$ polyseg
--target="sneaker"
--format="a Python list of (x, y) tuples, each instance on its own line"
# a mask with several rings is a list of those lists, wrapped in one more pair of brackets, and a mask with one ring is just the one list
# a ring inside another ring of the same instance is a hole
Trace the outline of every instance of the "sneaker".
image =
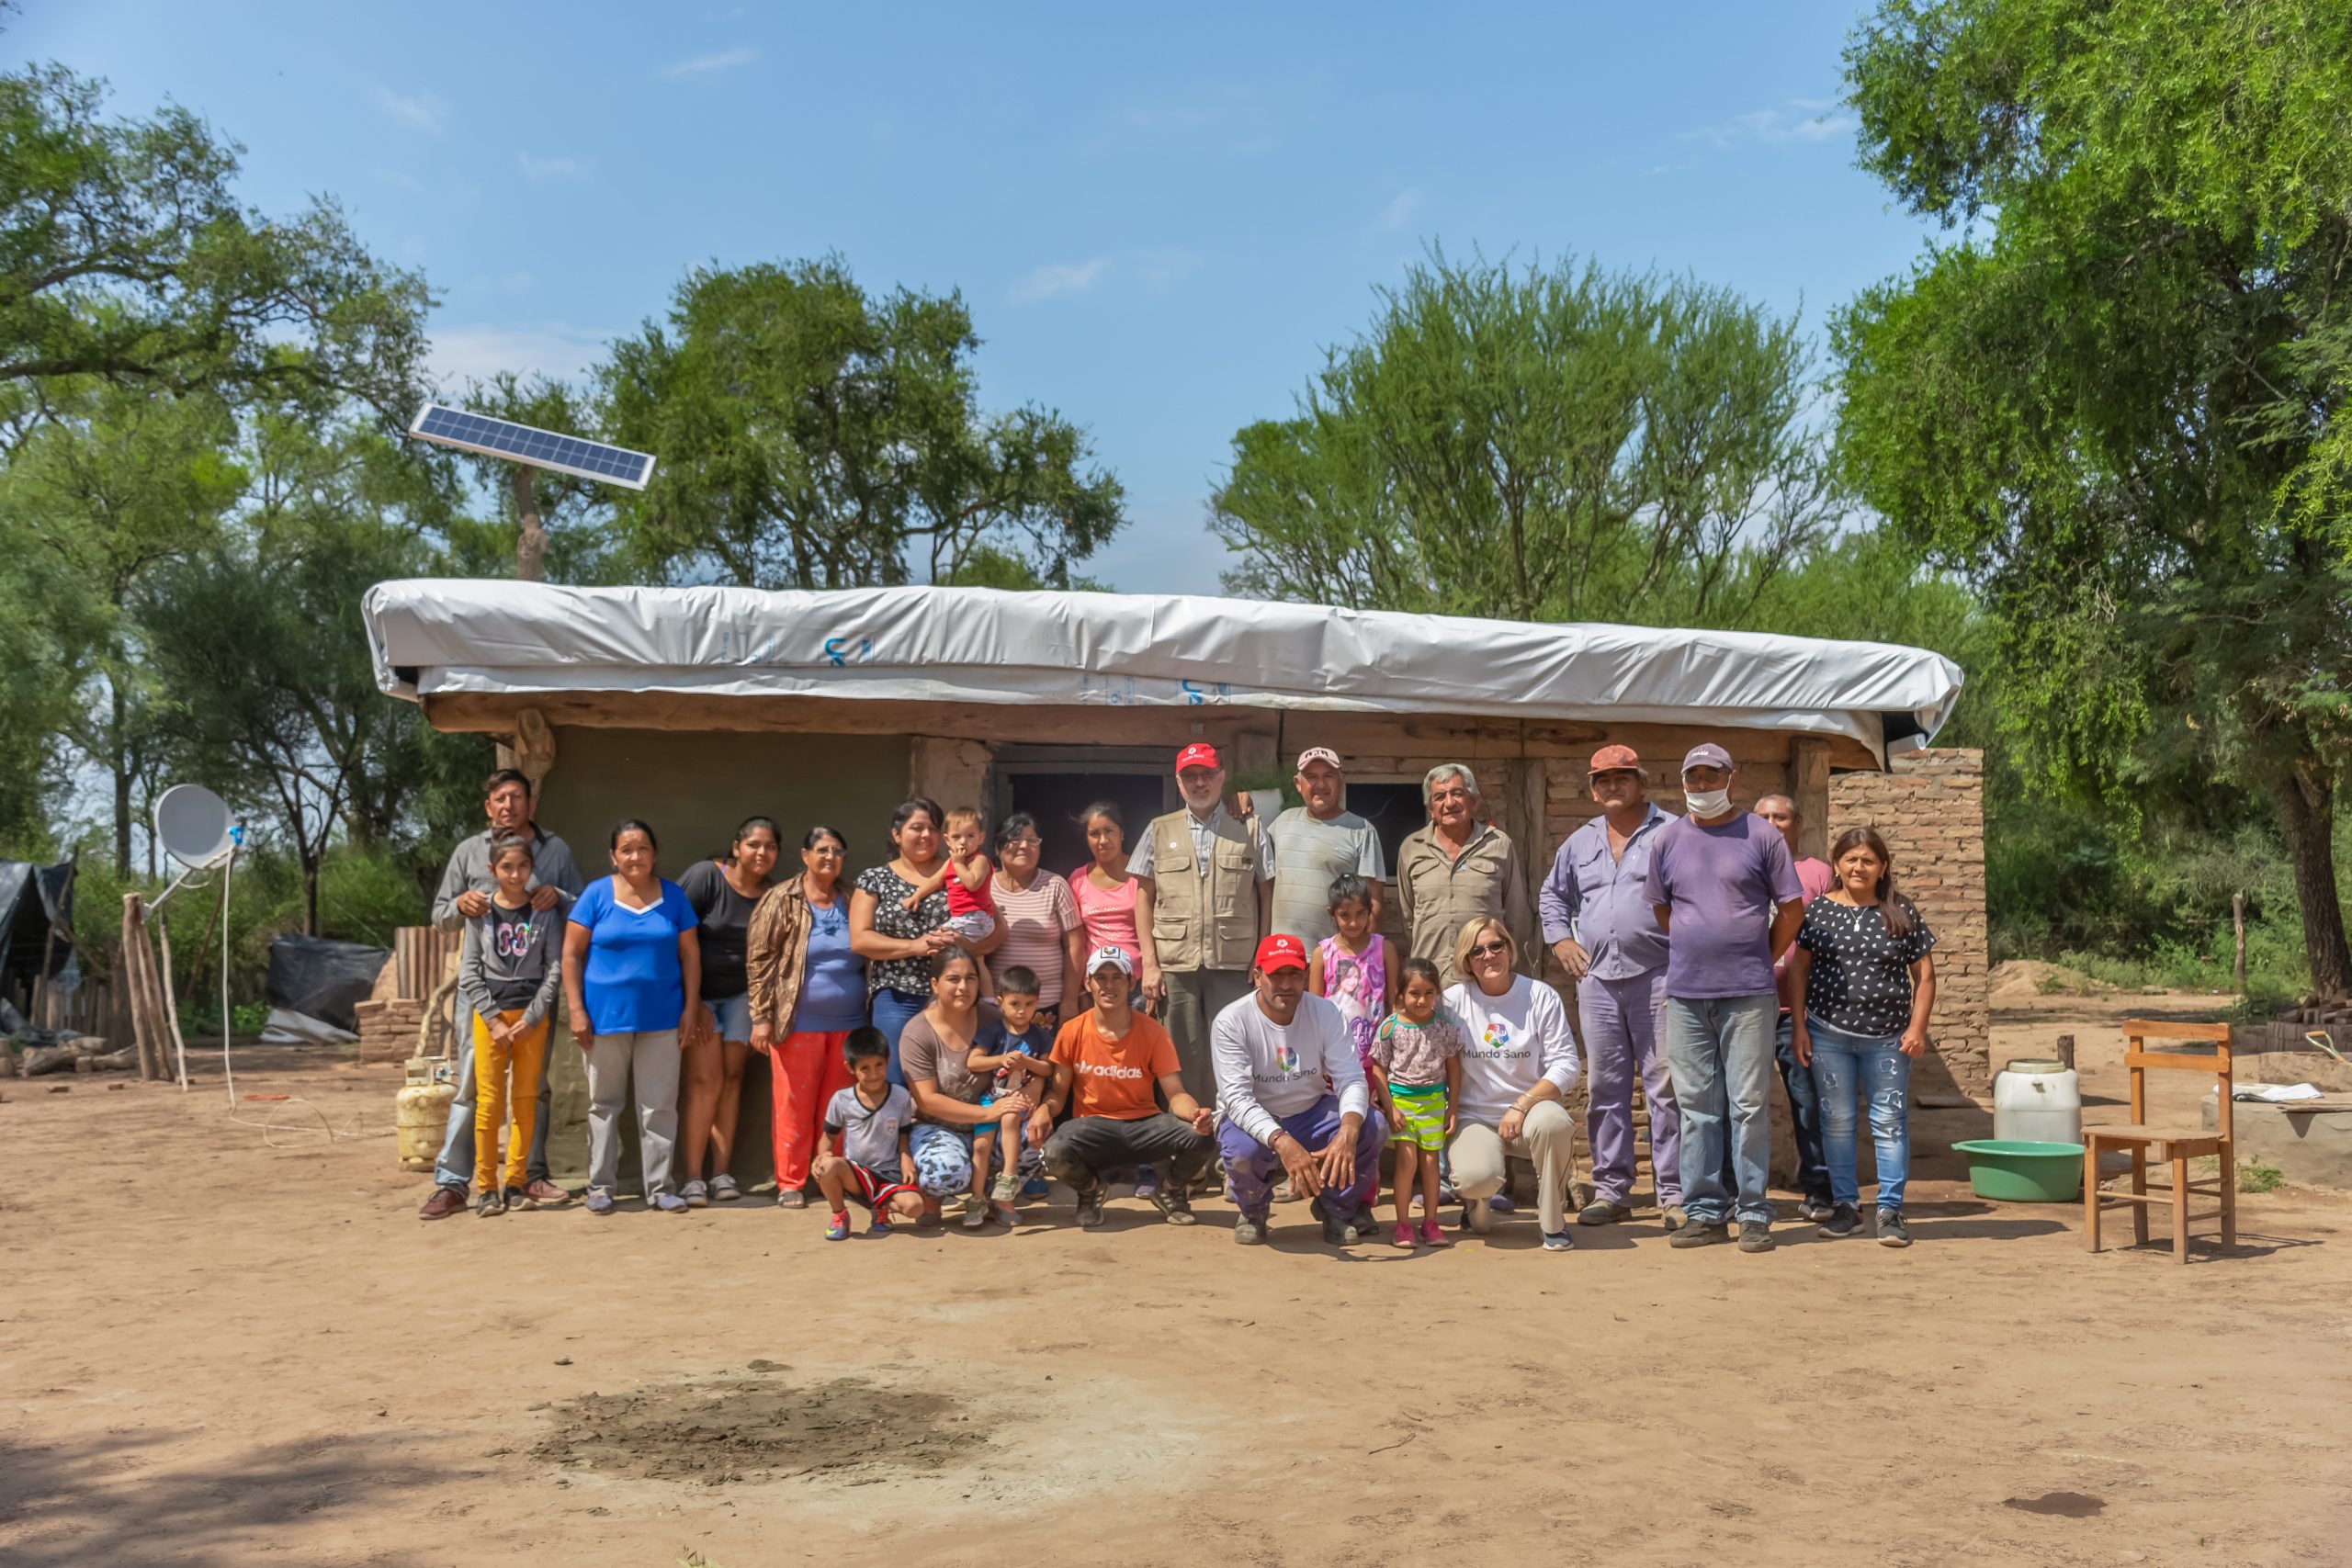
[(1395, 1224), (1391, 1245), (1400, 1249), (1412, 1250), (1416, 1245), (1416, 1228), (1409, 1223), (1401, 1222)]
[(798, 1189), (786, 1190), (779, 1189), (775, 1197), (775, 1206), (785, 1209), (800, 1209), (807, 1206), (808, 1201), (805, 1191)]
[(664, 1213), (685, 1213), (689, 1206), (687, 1201), (675, 1193), (662, 1193), (655, 1196), (651, 1204), (653, 1211)]
[(1685, 1223), (1670, 1235), (1668, 1246), (1678, 1248), (1698, 1247), (1729, 1240), (1729, 1226), (1722, 1222), (1710, 1222), (1687, 1218)]
[(1346, 1247), (1352, 1239), (1351, 1217), (1342, 1218), (1328, 1209), (1320, 1196), (1311, 1201), (1311, 1211), (1321, 1223), (1322, 1237), (1326, 1244), (1335, 1247)]
[(1296, 1201), (1300, 1196), (1292, 1181), (1286, 1178), (1272, 1188), (1272, 1201), (1277, 1203), (1289, 1203)]
[(1170, 1224), (1191, 1225), (1198, 1223), (1181, 1183), (1157, 1186), (1149, 1197)]
[(522, 1190), (526, 1201), (524, 1206), (531, 1209), (561, 1206), (571, 1201), (572, 1193), (545, 1178), (536, 1178), (529, 1180)]
[(1799, 1202), (1797, 1212), (1800, 1220), (1810, 1223), (1826, 1222), (1834, 1216), (1835, 1209), (1831, 1201), (1807, 1196)]
[(1859, 1213), (1854, 1205), (1840, 1204), (1834, 1207), (1831, 1213), (1818, 1227), (1817, 1235), (1830, 1238), (1844, 1238), (1855, 1235), (1860, 1227)]
[(698, 1179), (686, 1183), (680, 1195), (682, 1202), (688, 1208), (706, 1208), (709, 1202), (708, 1190), (705, 1182)]
[(1374, 1238), (1379, 1234), (1380, 1224), (1371, 1202), (1360, 1202), (1350, 1224), (1354, 1240), (1367, 1240)]
[(1019, 1222), (1018, 1211), (1011, 1201), (1003, 1201), (993, 1203), (991, 1217), (1009, 1227), (1016, 1226)]
[(607, 1215), (615, 1212), (615, 1201), (609, 1193), (597, 1190), (591, 1190), (587, 1196), (584, 1205), (586, 1212), (594, 1215)]
[(1508, 1214), (1515, 1212), (1515, 1202), (1508, 1191), (1498, 1192), (1487, 1201), (1493, 1213)]
[(850, 1222), (846, 1212), (836, 1212), (830, 1217), (824, 1238), (831, 1242), (845, 1239), (850, 1235)]
[(1442, 1227), (1434, 1217), (1425, 1217), (1420, 1225), (1419, 1239), (1423, 1245), (1434, 1247), (1444, 1247), (1452, 1245), (1443, 1234)]
[(1666, 1206), (1661, 1213), (1661, 1219), (1664, 1230), (1669, 1235), (1679, 1232), (1690, 1222), (1687, 1211), (1678, 1204)]
[(891, 1234), (893, 1227), (884, 1213), (876, 1212), (870, 1222), (867, 1231), (868, 1236), (886, 1237)]
[(965, 1207), (960, 1222), (963, 1228), (968, 1231), (978, 1231), (985, 1228), (990, 1216), (989, 1206), (985, 1201), (975, 1199)]
[(1576, 1217), (1579, 1225), (1597, 1226), (1626, 1222), (1632, 1218), (1633, 1211), (1629, 1205), (1615, 1201), (1597, 1201), (1583, 1208)]
[(1547, 1251), (1566, 1251), (1574, 1249), (1573, 1235), (1566, 1229), (1558, 1232), (1544, 1232), (1542, 1238), (1542, 1248)]
[(1019, 1194), (1021, 1190), (1018, 1179), (1010, 1175), (999, 1175), (990, 1185), (989, 1197), (996, 1204), (1010, 1206)]
[(740, 1186), (730, 1175), (721, 1174), (713, 1178), (709, 1185), (710, 1197), (715, 1201), (736, 1201), (742, 1196)]
[(1894, 1247), (1907, 1247), (1912, 1242), (1899, 1211), (1881, 1209), (1875, 1213), (1875, 1233), (1880, 1245)]
[(1492, 1228), (1493, 1214), (1496, 1211), (1494, 1199), (1465, 1200), (1464, 1205), (1463, 1227), (1466, 1230), (1481, 1235), (1489, 1234)]
[(465, 1192), (462, 1189), (436, 1186), (434, 1191), (419, 1209), (419, 1218), (427, 1221), (442, 1219), (464, 1211), (468, 1205)]
[(1160, 1182), (1155, 1168), (1149, 1166), (1141, 1166), (1136, 1168), (1134, 1185), (1135, 1197), (1146, 1200), (1154, 1200), (1160, 1190)]
[(495, 1217), (504, 1214), (505, 1207), (503, 1192), (496, 1189), (488, 1189), (480, 1192), (475, 1204), (475, 1212), (478, 1217)]
[(1021, 1186), (1021, 1198), (1033, 1200), (1046, 1198), (1050, 1190), (1048, 1182), (1043, 1177), (1031, 1177)]
[(1099, 1190), (1090, 1193), (1080, 1194), (1078, 1200), (1076, 1215), (1077, 1223), (1081, 1228), (1091, 1229), (1101, 1226), (1104, 1219), (1102, 1196)]
[(1775, 1244), (1771, 1235), (1769, 1222), (1750, 1220), (1742, 1222), (1739, 1226), (1738, 1244), (1739, 1250), (1745, 1253), (1762, 1253), (1773, 1250)]
[(1243, 1214), (1238, 1220), (1233, 1232), (1235, 1242), (1239, 1245), (1263, 1245), (1267, 1239), (1267, 1224), (1264, 1218), (1252, 1218)]
[(526, 1199), (526, 1189), (518, 1187), (507, 1187), (503, 1195), (504, 1208), (509, 1211), (529, 1210), (533, 1206)]

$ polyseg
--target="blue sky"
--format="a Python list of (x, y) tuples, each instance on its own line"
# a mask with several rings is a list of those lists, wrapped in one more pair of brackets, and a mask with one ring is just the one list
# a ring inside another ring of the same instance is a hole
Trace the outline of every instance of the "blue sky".
[(1130, 491), (1132, 524), (1091, 570), (1119, 589), (1215, 592), (1223, 550), (1204, 530), (1204, 502), (1240, 424), (1285, 412), (1329, 344), (1350, 338), (1423, 245), (1688, 272), (1820, 322), (1860, 287), (1908, 265), (1922, 234), (1854, 164), (1852, 117), (1838, 105), (1840, 46), (1859, 10), (1838, 4), (1422, 7), (1020, 7), (422, 4), (395, 7), (28, 0), (0, 44), (109, 79), (121, 114), (175, 99), (245, 145), (244, 195), (270, 211), (331, 192), (379, 253), (424, 271), (438, 291), (435, 363), (450, 378), (503, 368), (577, 373), (606, 339), (659, 312), (687, 267), (842, 253), (868, 288), (961, 288), (977, 321), (983, 400), (1050, 404), (1081, 423)]

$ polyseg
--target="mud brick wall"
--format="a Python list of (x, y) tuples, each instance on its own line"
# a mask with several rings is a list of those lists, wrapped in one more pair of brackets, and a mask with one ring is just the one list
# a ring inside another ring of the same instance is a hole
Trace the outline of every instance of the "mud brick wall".
[(1939, 993), (1930, 1025), (1934, 1064), (1920, 1062), (1915, 1094), (1990, 1094), (1988, 950), (1983, 811), (1983, 761), (1981, 750), (1945, 747), (1899, 756), (1888, 773), (1849, 773), (1832, 776), (1829, 786), (1831, 836), (1856, 826), (1874, 827), (1889, 844), (1899, 889), (1914, 902), (1939, 940), (1934, 954)]

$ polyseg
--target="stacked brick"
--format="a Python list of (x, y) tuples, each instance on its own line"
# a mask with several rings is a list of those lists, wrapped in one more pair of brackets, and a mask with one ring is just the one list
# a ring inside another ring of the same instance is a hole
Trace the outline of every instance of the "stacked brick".
[(1926, 1071), (1915, 1092), (1986, 1095), (1990, 1093), (1988, 942), (1984, 842), (1982, 752), (1967, 749), (1932, 749), (1896, 758), (1889, 773), (1855, 773), (1834, 775), (1830, 783), (1830, 835), (1859, 826), (1874, 827), (1890, 845), (1899, 888), (1915, 903), (1939, 939), (1935, 956), (1938, 993), (1930, 1036), (1948, 1085)]
[(422, 999), (395, 998), (367, 1000), (355, 1005), (359, 1027), (359, 1059), (361, 1063), (403, 1063), (414, 1053), (425, 1004)]

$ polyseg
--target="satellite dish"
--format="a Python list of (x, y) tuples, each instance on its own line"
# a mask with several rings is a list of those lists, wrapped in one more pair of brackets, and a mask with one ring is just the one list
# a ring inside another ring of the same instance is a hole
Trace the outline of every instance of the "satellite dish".
[(217, 794), (198, 784), (179, 784), (166, 791), (155, 805), (154, 827), (157, 841), (175, 860), (193, 869), (212, 864), (230, 851), (233, 840), (230, 808)]

